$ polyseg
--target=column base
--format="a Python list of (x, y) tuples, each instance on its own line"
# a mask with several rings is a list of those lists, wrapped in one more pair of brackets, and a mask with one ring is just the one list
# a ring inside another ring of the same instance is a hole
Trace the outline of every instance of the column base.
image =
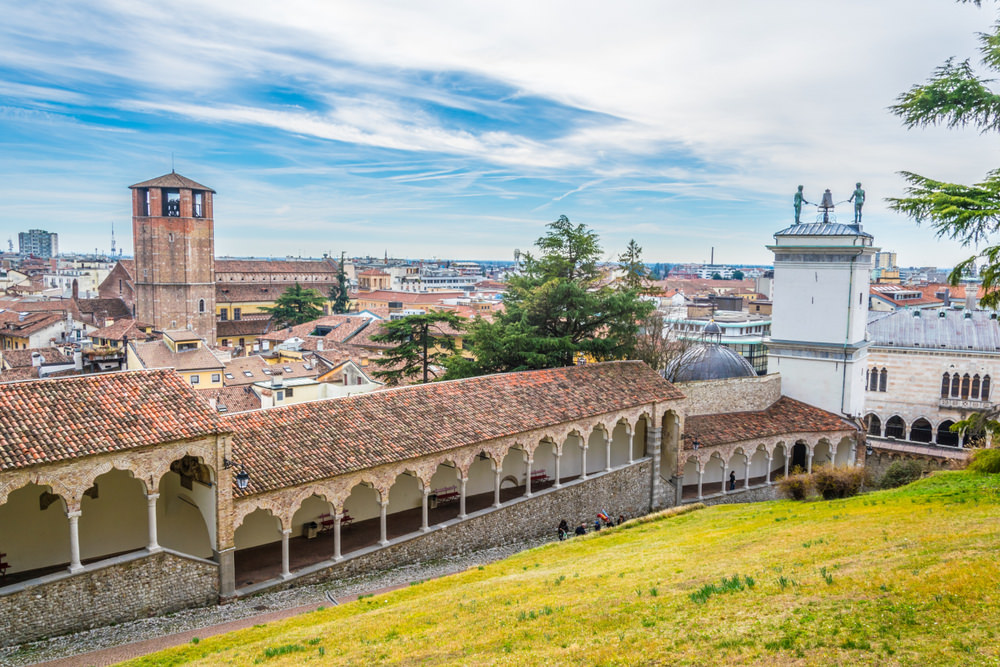
[(159, 545), (158, 544), (156, 545), (148, 546), (147, 551), (151, 554), (160, 552), (164, 549)]
[(379, 546), (380, 546), (384, 547), (389, 545), (389, 541), (387, 540), (381, 540), (378, 542)]
[(84, 571), (85, 567), (81, 565), (69, 565), (68, 570), (71, 574), (75, 574)]
[(290, 573), (283, 573), (281, 574), (281, 578), (282, 580), (286, 580), (291, 579), (293, 575), (289, 572)]
[(430, 528), (430, 526), (423, 526), (420, 528), (420, 532), (424, 533), (429, 532)]

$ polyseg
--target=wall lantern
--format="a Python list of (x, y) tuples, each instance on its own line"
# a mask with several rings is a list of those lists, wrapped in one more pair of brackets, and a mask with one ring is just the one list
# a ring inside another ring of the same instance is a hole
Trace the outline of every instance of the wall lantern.
[(249, 483), (250, 477), (243, 464), (231, 460), (224, 457), (223, 462), (223, 469), (230, 469), (238, 465), (240, 469), (235, 476), (236, 486), (241, 490), (245, 490)]

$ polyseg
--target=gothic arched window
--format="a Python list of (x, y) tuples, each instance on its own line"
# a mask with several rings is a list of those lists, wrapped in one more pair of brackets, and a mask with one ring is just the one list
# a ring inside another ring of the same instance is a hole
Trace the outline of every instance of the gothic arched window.
[(199, 313), (205, 313), (206, 306), (205, 304), (205, 300), (200, 298), (199, 303)]
[(989, 400), (990, 390), (990, 375), (984, 375), (982, 381), (981, 389), (980, 394), (980, 400), (987, 401)]
[(941, 393), (941, 398), (948, 398), (950, 389), (950, 380), (951, 382), (950, 374), (944, 373), (942, 378)]
[(971, 389), (970, 396), (973, 400), (978, 400), (980, 395), (980, 387), (981, 383), (979, 374), (975, 374), (972, 379)]
[(969, 399), (971, 380), (970, 376), (966, 373), (962, 378), (961, 389), (961, 399)]
[(887, 368), (882, 368), (879, 374), (879, 392), (886, 392), (887, 386)]
[(952, 375), (951, 388), (951, 398), (958, 398), (960, 391), (960, 376), (956, 373)]

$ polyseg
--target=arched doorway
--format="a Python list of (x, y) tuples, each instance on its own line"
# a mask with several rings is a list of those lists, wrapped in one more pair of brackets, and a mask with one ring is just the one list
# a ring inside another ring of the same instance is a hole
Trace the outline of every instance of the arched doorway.
[(526, 477), (526, 452), (518, 447), (511, 447), (503, 459), (500, 477), (500, 485), (501, 503), (526, 494), (526, 490), (524, 481)]
[(950, 429), (954, 422), (950, 420), (945, 420), (938, 426), (936, 442), (940, 445), (951, 446), (955, 447), (959, 446), (959, 433), (951, 432)]
[(768, 472), (768, 460), (767, 453), (760, 445), (753, 453), (750, 462), (750, 485), (756, 485), (766, 483)]
[(699, 476), (699, 463), (695, 457), (689, 457), (684, 466), (682, 499), (694, 499), (699, 497), (698, 488)]
[(597, 473), (603, 471), (607, 468), (607, 463), (608, 445), (606, 435), (606, 431), (600, 427), (596, 427), (590, 434), (588, 438), (587, 467), (587, 471), (588, 475)]
[(715, 452), (711, 456), (705, 466), (702, 487), (704, 496), (721, 493), (723, 489), (723, 476), (725, 467), (725, 463), (719, 453)]
[(173, 462), (169, 471), (161, 477), (157, 486), (159, 494), (156, 510), (158, 542), (162, 547), (203, 558), (212, 558), (215, 541), (215, 507), (214, 474), (210, 467), (203, 465), (197, 457), (186, 456)]
[(454, 462), (447, 461), (438, 465), (429, 482), (430, 495), (429, 500), (429, 525), (435, 525), (458, 517), (460, 513), (460, 474)]
[(834, 454), (834, 463), (838, 466), (846, 466), (851, 464), (852, 442), (850, 438), (843, 438), (838, 444)]
[(334, 509), (332, 503), (316, 493), (304, 499), (292, 517), (289, 545), (290, 570), (294, 570), (332, 558), (334, 554)]
[(869, 435), (880, 437), (882, 436), (882, 424), (880, 418), (873, 413), (871, 413), (865, 417), (866, 430)]
[(780, 443), (775, 446), (772, 454), (771, 475), (772, 481), (783, 477), (787, 468), (789, 467), (790, 462), (787, 461), (786, 450), (784, 443)]
[(923, 443), (930, 443), (933, 438), (933, 428), (928, 420), (923, 418), (920, 418), (913, 422), (910, 431), (910, 440)]
[(562, 455), (560, 465), (560, 470), (561, 482), (569, 481), (577, 478), (581, 475), (582, 469), (582, 439), (578, 433), (574, 432), (567, 436), (562, 445)]
[(243, 587), (271, 579), (279, 575), (281, 571), (281, 546), (282, 536), (280, 520), (267, 509), (258, 508), (244, 517), (239, 527), (234, 531), (234, 553), (235, 579), (237, 588)]
[(380, 540), (381, 530), (380, 522), (381, 510), (381, 497), (379, 491), (367, 482), (360, 482), (353, 487), (343, 505), (342, 536), (342, 554), (377, 544)]
[(832, 444), (827, 440), (824, 439), (815, 445), (813, 457), (813, 469), (819, 466), (826, 465), (833, 465), (834, 458)]
[(638, 419), (635, 425), (635, 431), (632, 440), (632, 455), (633, 461), (642, 458), (646, 455), (647, 427), (648, 429), (647, 419), (644, 415)]
[(885, 427), (885, 437), (890, 438), (903, 439), (905, 434), (905, 424), (902, 418), (898, 416), (893, 416), (887, 420)]
[(629, 426), (625, 420), (621, 420), (615, 426), (612, 433), (611, 450), (612, 467), (619, 467), (627, 464), (631, 458), (630, 454), (631, 440), (631, 434)]
[(9, 494), (6, 502), (0, 506), (0, 550), (6, 553), (5, 561), (10, 565), (4, 584), (33, 578), (64, 569), (70, 561), (70, 530), (65, 500), (61, 496), (53, 494), (51, 487), (30, 483)]
[(495, 499), (496, 469), (496, 463), (487, 452), (481, 451), (473, 460), (468, 469), (468, 474), (466, 507), (467, 513), (475, 512), (489, 507), (494, 504)]
[(543, 489), (552, 487), (555, 483), (556, 468), (555, 445), (550, 441), (546, 440), (540, 442), (537, 446), (533, 455), (531, 487), (533, 493)]
[(422, 483), (414, 471), (405, 471), (397, 476), (389, 490), (387, 513), (387, 535), (389, 539), (411, 533), (419, 532), (422, 527), (423, 493)]
[(806, 471), (808, 466), (808, 448), (804, 442), (799, 441), (792, 447), (791, 466), (792, 470), (798, 469), (802, 471)]
[(143, 549), (149, 545), (148, 509), (144, 485), (129, 472), (115, 469), (96, 477), (92, 486), (85, 491), (81, 500), (81, 516), (79, 520), (80, 551), (82, 560), (95, 559)]

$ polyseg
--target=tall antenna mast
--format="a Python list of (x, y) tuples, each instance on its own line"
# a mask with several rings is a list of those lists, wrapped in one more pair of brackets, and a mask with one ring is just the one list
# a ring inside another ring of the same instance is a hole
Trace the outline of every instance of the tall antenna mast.
[(114, 225), (112, 221), (111, 226), (111, 257), (114, 258), (116, 251), (116, 243), (114, 233)]

